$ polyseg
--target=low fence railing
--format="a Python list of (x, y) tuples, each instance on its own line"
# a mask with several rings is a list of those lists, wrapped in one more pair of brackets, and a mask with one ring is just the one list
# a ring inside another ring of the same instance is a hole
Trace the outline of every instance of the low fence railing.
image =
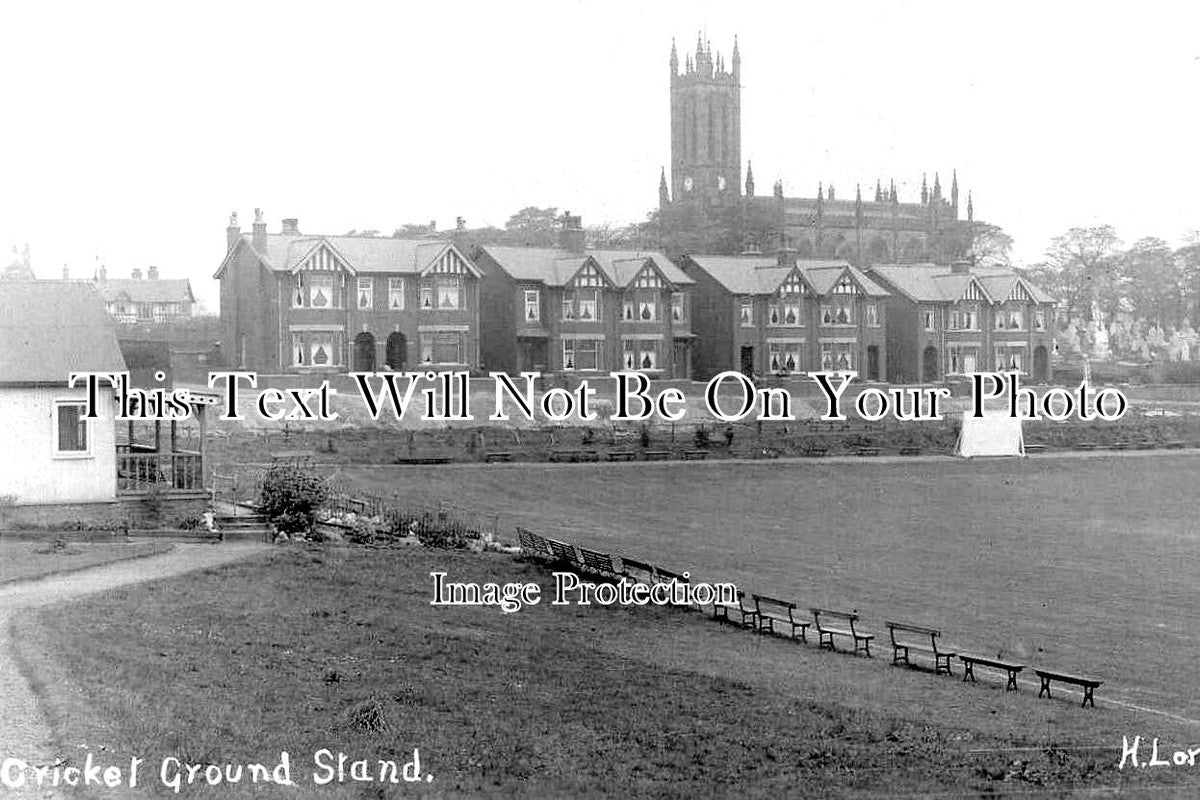
[(117, 452), (117, 492), (125, 494), (138, 494), (156, 491), (202, 491), (204, 487), (202, 458), (199, 453), (147, 453)]

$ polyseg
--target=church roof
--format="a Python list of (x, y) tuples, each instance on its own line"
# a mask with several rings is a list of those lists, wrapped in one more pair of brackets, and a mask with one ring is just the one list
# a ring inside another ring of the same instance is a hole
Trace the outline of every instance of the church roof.
[(676, 285), (691, 285), (693, 281), (660, 252), (637, 250), (590, 250), (575, 252), (562, 249), (497, 246), (482, 246), (483, 250), (516, 280), (539, 281), (548, 286), (564, 286), (589, 259), (615, 285), (623, 288), (632, 281), (649, 260), (670, 283)]
[(43, 281), (8, 281), (0, 292), (0, 384), (67, 384), (71, 372), (125, 372), (125, 366), (112, 322), (106, 313), (99, 293), (87, 282)]
[(955, 302), (962, 298), (969, 284), (974, 280), (992, 302), (1004, 302), (1019, 283), (1037, 303), (1053, 303), (1054, 299), (1012, 270), (1001, 267), (975, 267), (966, 273), (952, 273), (949, 267), (930, 264), (903, 264), (899, 265), (877, 265), (871, 269), (901, 294), (916, 302)]
[[(357, 273), (422, 273), (449, 249), (458, 250), (451, 242), (438, 239), (401, 239), (386, 237), (267, 234), (265, 251), (254, 247), (251, 235), (242, 235), (242, 244), (250, 248), (269, 269), (279, 272), (292, 271), (311, 255), (322, 244), (326, 244)], [(476, 269), (466, 257), (459, 254), (471, 270)], [(226, 266), (224, 262), (215, 277), (220, 278)], [(227, 263), (234, 250), (225, 258)]]
[(172, 303), (195, 302), (189, 279), (105, 279), (95, 283), (102, 298), (107, 302), (115, 300), (123, 295), (133, 302), (151, 302)]
[[(774, 293), (793, 269), (792, 265), (779, 265), (777, 258), (766, 256), (724, 256), (692, 255), (687, 257), (733, 294), (745, 295)], [(869, 296), (886, 296), (888, 292), (862, 272), (843, 260), (798, 260), (794, 263), (804, 278), (818, 295), (826, 295), (845, 272), (849, 272)]]

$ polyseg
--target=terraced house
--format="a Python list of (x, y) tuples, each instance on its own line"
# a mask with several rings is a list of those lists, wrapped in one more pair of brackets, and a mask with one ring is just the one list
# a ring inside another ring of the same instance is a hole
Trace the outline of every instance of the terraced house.
[(1054, 299), (1011, 269), (975, 267), (965, 261), (946, 266), (922, 264), (874, 266), (868, 273), (891, 292), (888, 301), (887, 349), (895, 380), (906, 382), (929, 382), (982, 370), (1018, 371), (1029, 375), (1038, 383), (1050, 379), (1050, 356), (1054, 349), (1053, 324)]
[(242, 234), (234, 215), (227, 230), (228, 253), (215, 276), (221, 283), (221, 315), (225, 338), (223, 348), (231, 364), (261, 372), (359, 371), (420, 369), (451, 370), (471, 368), (479, 364), (479, 270), (453, 243), (443, 240), (307, 235), (300, 233), (297, 219), (284, 219), (280, 234), (269, 234), (258, 212), (250, 237)]
[(691, 280), (662, 253), (631, 250), (586, 250), (579, 217), (567, 217), (559, 248), (480, 246), (471, 253), (483, 276), (483, 360), (487, 369), (515, 373), (531, 370), (567, 376), (635, 369), (657, 378), (687, 379), (691, 378)]
[(698, 336), (696, 371), (703, 379), (727, 370), (760, 375), (782, 375), (820, 370), (858, 372), (864, 380), (882, 381), (888, 377), (886, 347), (886, 291), (861, 271), (842, 260), (802, 261), (785, 251), (776, 256), (720, 256), (694, 255), (681, 257), (680, 266), (696, 283), (693, 320)]

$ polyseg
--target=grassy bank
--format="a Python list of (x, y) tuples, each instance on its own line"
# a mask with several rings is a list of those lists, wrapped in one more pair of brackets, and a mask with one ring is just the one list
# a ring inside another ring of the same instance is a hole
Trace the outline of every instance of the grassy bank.
[(63, 540), (56, 546), (53, 534), (47, 534), (43, 541), (0, 541), (0, 584), (9, 582), (34, 579), (57, 573), (69, 572), (114, 562), (168, 552), (172, 546), (165, 543), (95, 543)]
[[(263, 563), (244, 563), (168, 582), (140, 585), (20, 617), (13, 636), (27, 669), (38, 674), (43, 701), (63, 740), (102, 746), (111, 761), (137, 754), (154, 766), (169, 755), (198, 764), (276, 762), (288, 750), (299, 787), (184, 787), (188, 797), (610, 796), (919, 796), (1051, 789), (1068, 792), (1137, 785), (1164, 790), (1186, 777), (1181, 771), (1116, 770), (1122, 733), (1152, 733), (1183, 745), (1191, 728), (1156, 720), (1110, 706), (1084, 711), (1071, 702), (1036, 700), (1030, 692), (1004, 693), (997, 684), (963, 685), (955, 679), (755, 636), (673, 609), (607, 609), (543, 604), (507, 615), (494, 608), (432, 608), (430, 570), (446, 570), (454, 581), (539, 581), (550, 594), (547, 574), (506, 557), (410, 550), (313, 549), (283, 549)], [(323, 748), (365, 759), (409, 759), (416, 747), (431, 783), (383, 787), (363, 782), (314, 787), (312, 754)], [(76, 713), (83, 697), (90, 713)]]

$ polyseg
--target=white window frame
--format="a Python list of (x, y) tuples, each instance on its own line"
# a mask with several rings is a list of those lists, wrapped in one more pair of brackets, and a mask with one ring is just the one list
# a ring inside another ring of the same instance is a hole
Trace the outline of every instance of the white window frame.
[(524, 289), (524, 323), (540, 323), (540, 290), (534, 289)]
[(404, 310), (405, 306), (405, 286), (403, 277), (388, 277), (388, 306), (389, 310)]
[(754, 304), (752, 298), (744, 298), (739, 301), (739, 323), (741, 327), (754, 327)]
[(373, 290), (374, 286), (374, 282), (372, 278), (368, 277), (358, 277), (356, 281), (356, 288), (355, 301), (357, 310), (371, 310), (374, 306)]
[[(602, 341), (598, 339), (563, 339), (563, 356), (562, 367), (563, 371), (584, 371), (591, 372), (600, 370), (602, 358)], [(594, 345), (595, 361), (595, 367), (578, 367), (579, 353), (584, 352), (581, 346), (585, 344)]]
[[(85, 415), (87, 403), (83, 400), (66, 399), (53, 401), (54, 449), (52, 457), (56, 459), (84, 459), (93, 457), (93, 427)], [(80, 449), (63, 449), (61, 438), (61, 409), (74, 407), (78, 409), (79, 414), (77, 425), (83, 430), (84, 447)]]
[(685, 308), (684, 303), (684, 294), (681, 292), (676, 292), (671, 295), (671, 316), (673, 322), (680, 322), (684, 321)]

